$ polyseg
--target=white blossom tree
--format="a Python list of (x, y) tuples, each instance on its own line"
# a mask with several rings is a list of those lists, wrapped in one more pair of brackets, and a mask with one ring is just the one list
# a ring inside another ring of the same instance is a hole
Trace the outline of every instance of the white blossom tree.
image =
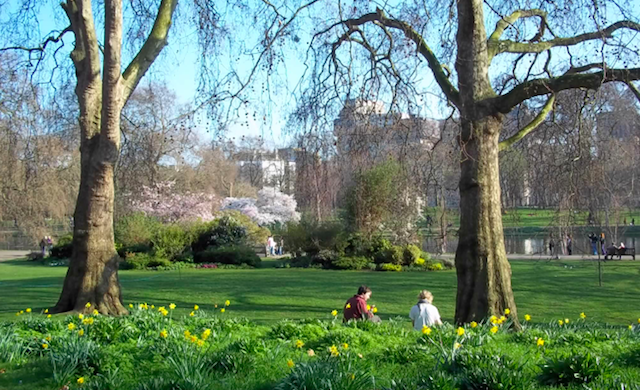
[(297, 203), (292, 195), (287, 195), (272, 187), (266, 187), (258, 192), (258, 199), (248, 198), (226, 198), (223, 202), (221, 210), (237, 210), (248, 216), (255, 222), (260, 225), (265, 225), (275, 223), (283, 223), (291, 221), (300, 221), (300, 213), (296, 211)]

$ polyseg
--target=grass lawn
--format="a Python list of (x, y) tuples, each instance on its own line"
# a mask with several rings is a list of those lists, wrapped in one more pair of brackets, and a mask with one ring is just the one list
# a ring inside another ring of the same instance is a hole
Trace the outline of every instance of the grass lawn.
[[(424, 288), (431, 290), (435, 297), (434, 302), (446, 321), (452, 321), (455, 307), (456, 283), (455, 271), (391, 273), (378, 272), (264, 268), (251, 270), (120, 271), (120, 276), (125, 303), (146, 302), (157, 306), (175, 303), (179, 314), (186, 314), (195, 303), (205, 310), (213, 310), (213, 306), (228, 299), (233, 303), (225, 315), (246, 317), (258, 323), (269, 324), (282, 319), (329, 318), (332, 310), (341, 308), (345, 300), (354, 294), (359, 284), (368, 284), (374, 292), (370, 303), (376, 304), (383, 319), (398, 316), (406, 317), (410, 308), (416, 301), (417, 292)], [(583, 310), (591, 318), (614, 324), (628, 324), (640, 317), (640, 262), (627, 261), (603, 263), (603, 287), (598, 287), (597, 264), (584, 261), (554, 262), (512, 261), (513, 285), (521, 318), (527, 312), (536, 321), (544, 321), (567, 317), (575, 318)], [(28, 307), (38, 312), (55, 304), (60, 292), (66, 268), (60, 267), (48, 267), (20, 260), (0, 263), (0, 320), (15, 319), (15, 313)]]

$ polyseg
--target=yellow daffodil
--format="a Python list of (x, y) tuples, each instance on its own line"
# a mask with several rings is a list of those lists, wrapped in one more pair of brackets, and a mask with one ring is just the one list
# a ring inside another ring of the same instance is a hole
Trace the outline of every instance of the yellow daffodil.
[(304, 344), (301, 340), (297, 340), (295, 344), (296, 348), (301, 348), (305, 345)]
[(133, 304), (130, 303), (129, 306), (129, 308), (133, 308), (134, 307)]
[(310, 358), (311, 357), (315, 356), (315, 353), (313, 349), (309, 349), (307, 352), (307, 354)]
[(465, 332), (464, 328), (460, 327), (457, 330), (457, 334), (458, 336), (462, 336), (466, 333)]
[(73, 331), (76, 327), (77, 326), (73, 323), (69, 323), (67, 326), (68, 330)]
[(173, 303), (172, 302), (169, 306), (170, 310), (174, 310), (176, 307), (177, 306)]
[(629, 330), (633, 330), (633, 325), (629, 325), (628, 328)]
[(461, 344), (456, 342), (454, 345), (454, 349), (458, 349), (462, 346)]
[(190, 341), (193, 343), (197, 342), (198, 339), (197, 336), (193, 335), (191, 336), (190, 337)]
[(86, 308), (90, 308), (91, 307), (91, 303), (89, 302), (87, 302), (85, 306)]
[(335, 317), (335, 315), (336, 317), (338, 313), (337, 310), (333, 310), (331, 313), (331, 315)]
[(24, 314), (24, 311), (22, 310), (18, 313), (20, 314)]
[(346, 308), (346, 309), (350, 309), (351, 308), (351, 304), (349, 303), (347, 303)]
[(225, 306), (230, 306), (230, 302), (231, 304), (230, 300), (226, 300), (225, 302)]
[(92, 325), (94, 323), (94, 319), (92, 318), (86, 318), (83, 320), (83, 324), (86, 325)]
[(564, 322), (566, 323), (564, 324), (569, 324), (570, 320), (567, 318), (565, 318)]
[(151, 305), (150, 308), (153, 309), (156, 307), (153, 305)]
[(583, 311), (581, 314), (580, 312), (580, 318), (582, 319), (586, 319), (586, 315)]
[(211, 329), (206, 329), (202, 332), (201, 337), (202, 340), (206, 340), (210, 337), (211, 333)]
[(158, 312), (161, 312), (165, 310), (165, 308), (166, 307), (162, 306), (158, 308)]
[(378, 310), (377, 307), (373, 307), (372, 312), (372, 313), (376, 314), (374, 313), (377, 313)]
[(293, 368), (295, 365), (295, 363), (290, 359), (287, 360), (287, 365), (289, 368)]
[(51, 318), (52, 317), (50, 313), (49, 315), (48, 313), (47, 318)]
[(564, 324), (563, 320), (558, 320), (558, 325), (560, 326), (564, 325)]
[(32, 311), (32, 309), (31, 308), (27, 308), (26, 311), (26, 313), (31, 313)]
[(84, 329), (80, 329), (78, 330), (78, 334), (81, 338), (83, 336), (85, 332), (84, 333)]
[(345, 350), (349, 348), (349, 345), (347, 343), (343, 343), (342, 346), (344, 350), (345, 348)]
[(490, 322), (493, 324), (497, 323), (498, 322), (498, 318), (494, 315), (493, 314), (490, 318)]
[(44, 310), (44, 314), (48, 314), (49, 313), (49, 309), (48, 308)]
[(490, 331), (492, 334), (496, 334), (497, 333), (499, 329), (498, 326), (493, 326), (490, 330)]
[(329, 349), (331, 356), (336, 357), (339, 355), (339, 352), (336, 346), (334, 345), (332, 345)]
[(81, 385), (85, 382), (85, 381), (84, 377), (80, 377), (77, 379), (77, 383)]
[(501, 324), (502, 323), (506, 322), (507, 318), (505, 316), (501, 316), (499, 320), (500, 320)]
[(82, 320), (83, 318), (84, 320), (84, 316), (81, 312), (78, 316), (78, 318)]
[(199, 306), (198, 305), (194, 305), (194, 309), (195, 311), (199, 310)]
[(470, 323), (470, 327), (472, 328), (476, 328), (478, 326), (477, 322), (473, 321)]
[(205, 341), (203, 340), (197, 340), (197, 346), (200, 347), (204, 346)]
[(48, 336), (44, 338), (46, 339), (45, 340), (49, 342), (53, 339), (49, 336)]
[(44, 349), (48, 349), (49, 345), (45, 343), (46, 344), (42, 344), (42, 348)]
[(524, 319), (526, 320), (524, 321), (529, 321), (531, 320), (531, 316), (529, 314), (525, 314)]
[(639, 317), (637, 321), (638, 323), (639, 325), (640, 323), (640, 319)]
[(371, 310), (371, 306), (369, 305), (366, 306), (367, 311), (370, 311)]
[(221, 313), (225, 313), (225, 308), (221, 308), (220, 311)]
[(508, 308), (506, 308), (504, 312), (505, 315), (509, 315), (510, 313), (510, 309)]
[(98, 316), (100, 314), (98, 310), (94, 309), (93, 311), (93, 315), (96, 316)]
[(430, 335), (432, 331), (432, 329), (431, 328), (427, 326), (423, 326), (422, 329), (422, 334), (426, 335)]
[(536, 343), (538, 347), (540, 347), (544, 345), (544, 340), (542, 338), (538, 338), (537, 341), (537, 343)]
[(168, 315), (168, 311), (165, 309), (164, 309), (160, 312), (163, 316), (167, 316)]
[(189, 330), (185, 330), (183, 333), (185, 338), (187, 338), (187, 339), (191, 337), (191, 334)]
[(193, 311), (191, 312), (190, 313), (189, 315), (192, 317), (195, 316), (195, 312)]
[(166, 329), (162, 330), (160, 333), (160, 337), (165, 338), (169, 337), (168, 336), (168, 333)]

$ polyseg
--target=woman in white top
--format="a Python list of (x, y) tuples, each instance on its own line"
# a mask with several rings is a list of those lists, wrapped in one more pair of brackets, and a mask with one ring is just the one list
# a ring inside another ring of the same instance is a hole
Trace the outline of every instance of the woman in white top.
[(433, 304), (432, 306), (433, 297), (432, 293), (426, 290), (422, 290), (419, 295), (419, 300), (417, 304), (412, 307), (409, 316), (411, 318), (414, 329), (420, 331), (426, 326), (442, 325), (441, 317), (437, 308)]

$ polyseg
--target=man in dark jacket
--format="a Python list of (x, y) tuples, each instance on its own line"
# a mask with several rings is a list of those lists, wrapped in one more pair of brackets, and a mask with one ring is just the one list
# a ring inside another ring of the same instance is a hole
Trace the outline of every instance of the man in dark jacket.
[(370, 288), (365, 285), (361, 285), (358, 290), (358, 293), (351, 298), (347, 300), (344, 310), (344, 322), (346, 322), (353, 319), (357, 320), (368, 319), (372, 319), (374, 316), (372, 312), (367, 309), (367, 302), (370, 298), (372, 293)]

